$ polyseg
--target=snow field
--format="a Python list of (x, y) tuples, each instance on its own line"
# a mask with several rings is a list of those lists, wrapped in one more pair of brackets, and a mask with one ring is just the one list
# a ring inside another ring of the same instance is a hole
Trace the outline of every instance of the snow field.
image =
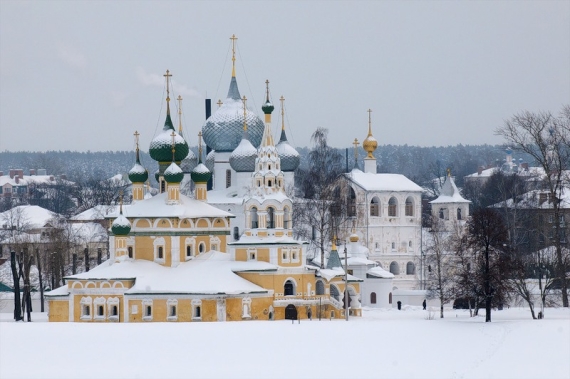
[(90, 324), (68, 323), (45, 323), (45, 314), (34, 313), (32, 323), (13, 323), (10, 314), (1, 314), (0, 331), (0, 378), (330, 378), (435, 378), (559, 379), (570, 379), (570, 309), (546, 309), (546, 319), (540, 321), (532, 320), (528, 310), (519, 308), (493, 312), (493, 323), (484, 323), (484, 317), (469, 318), (467, 312), (447, 310), (445, 319), (428, 320), (428, 312), (415, 307), (408, 307), (401, 311), (390, 309), (366, 309), (362, 318), (351, 318), (349, 322), (339, 320), (305, 321), (292, 323), (288, 321), (265, 321), (209, 323)]

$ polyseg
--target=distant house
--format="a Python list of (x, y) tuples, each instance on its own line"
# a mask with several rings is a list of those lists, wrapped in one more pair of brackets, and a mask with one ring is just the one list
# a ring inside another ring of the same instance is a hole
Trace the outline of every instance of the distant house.
[(74, 185), (75, 183), (67, 180), (66, 175), (60, 175), (56, 176), (52, 175), (47, 175), (45, 169), (29, 169), (29, 175), (24, 175), (24, 171), (21, 169), (10, 169), (8, 177), (0, 171), (0, 198), (14, 198), (24, 200), (30, 197), (36, 189), (45, 186), (55, 185), (61, 183), (68, 185)]

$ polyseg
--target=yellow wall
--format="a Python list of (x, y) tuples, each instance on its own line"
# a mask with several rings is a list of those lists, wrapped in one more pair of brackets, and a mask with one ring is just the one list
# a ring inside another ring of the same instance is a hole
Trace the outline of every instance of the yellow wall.
[(48, 318), (49, 322), (69, 322), (69, 302), (67, 298), (63, 299), (65, 300), (48, 299), (48, 309), (49, 307)]

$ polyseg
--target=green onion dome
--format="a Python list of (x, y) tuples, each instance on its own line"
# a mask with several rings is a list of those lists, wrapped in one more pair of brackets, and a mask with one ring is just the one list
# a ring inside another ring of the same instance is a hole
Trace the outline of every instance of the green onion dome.
[(175, 131), (169, 114), (168, 113), (164, 126), (163, 131), (160, 133), (151, 141), (150, 146), (149, 153), (152, 159), (159, 162), (167, 162), (172, 161), (172, 134), (174, 131), (174, 150), (175, 148), (174, 160), (178, 162), (182, 161), (188, 155), (189, 149), (187, 142)]
[(191, 177), (194, 182), (197, 183), (207, 183), (211, 177), (211, 173), (208, 169), (203, 163), (199, 163), (191, 173)]
[(128, 174), (129, 180), (133, 183), (143, 183), (147, 181), (148, 177), (148, 173), (146, 169), (140, 164), (138, 153), (138, 149), (137, 152), (137, 157), (135, 165), (132, 167)]
[(111, 228), (113, 234), (117, 236), (124, 236), (128, 235), (131, 229), (131, 225), (127, 218), (122, 215), (122, 212), (113, 222)]
[(184, 174), (180, 167), (174, 162), (172, 162), (170, 166), (165, 170), (164, 175), (164, 179), (165, 179), (167, 183), (179, 183), (183, 180)]
[(272, 103), (268, 100), (263, 104), (262, 108), (262, 112), (263, 110), (264, 114), (271, 114), (274, 109), (274, 107)]

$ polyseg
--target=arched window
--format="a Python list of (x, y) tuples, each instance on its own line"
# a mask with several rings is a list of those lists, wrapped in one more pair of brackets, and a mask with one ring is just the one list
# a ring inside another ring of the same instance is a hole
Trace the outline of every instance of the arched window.
[(240, 236), (239, 231), (239, 227), (234, 227), (233, 230), (233, 236), (234, 240), (238, 241)]
[(158, 247), (157, 258), (159, 259), (163, 259), (164, 257), (163, 251), (163, 247), (161, 246)]
[(391, 197), (389, 200), (388, 205), (388, 216), (391, 217), (396, 217), (397, 215), (397, 201), (395, 197)]
[(288, 207), (284, 208), (283, 224), (283, 228), (285, 229), (289, 229), (291, 227), (290, 222), (290, 212)]
[(370, 303), (372, 304), (376, 304), (376, 293), (374, 292), (373, 291), (370, 295)]
[(270, 207), (267, 210), (267, 228), (270, 229), (274, 229), (275, 227), (275, 212), (274, 208)]
[(319, 280), (316, 283), (316, 295), (323, 295), (325, 294), (325, 290), (323, 281)]
[(200, 254), (205, 252), (206, 248), (204, 241), (203, 243), (202, 241), (199, 245), (199, 252)]
[(458, 208), (457, 211), (457, 220), (462, 220), (462, 212), (461, 208)]
[(413, 216), (414, 214), (414, 206), (412, 197), (408, 197), (406, 200), (405, 207), (405, 215), (408, 216)]
[(333, 285), (331, 285), (330, 288), (330, 293), (331, 297), (337, 300), (338, 301), (340, 301), (340, 293), (337, 287)]
[(133, 258), (133, 248), (132, 246), (128, 246), (128, 256), (129, 258)]
[(252, 207), (250, 211), (251, 223), (251, 228), (253, 229), (257, 229), (258, 227), (258, 216), (257, 209), (256, 207)]
[(231, 185), (231, 170), (227, 169), (226, 172), (226, 188), (229, 188)]
[(186, 248), (186, 257), (191, 257), (193, 254), (192, 250), (192, 246), (191, 245), (187, 245)]
[(406, 269), (406, 274), (409, 275), (414, 275), (415, 273), (415, 266), (413, 262), (407, 262)]
[(389, 295), (389, 299), (387, 300), (389, 300), (389, 304), (392, 304), (392, 294), (390, 291)]
[(377, 217), (380, 215), (379, 199), (377, 197), (373, 197), (370, 204), (370, 216)]
[(291, 280), (287, 280), (284, 285), (284, 295), (287, 296), (294, 296), (295, 294), (295, 288), (294, 284)]
[(397, 262), (393, 261), (390, 264), (390, 272), (395, 275), (399, 275), (399, 266)]
[(347, 216), (350, 217), (355, 217), (356, 215), (356, 195), (354, 190), (350, 187), (349, 186), (349, 191), (347, 205)]

